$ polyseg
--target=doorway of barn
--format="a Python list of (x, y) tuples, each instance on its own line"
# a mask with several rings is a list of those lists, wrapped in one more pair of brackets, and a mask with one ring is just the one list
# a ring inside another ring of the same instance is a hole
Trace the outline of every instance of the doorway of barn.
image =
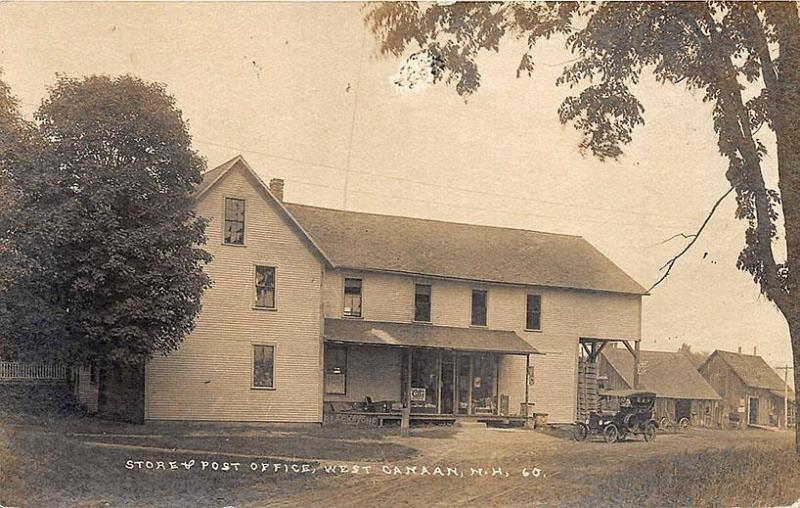
[(759, 399), (754, 397), (748, 397), (748, 424), (753, 425), (758, 424), (759, 404)]
[(687, 399), (679, 399), (675, 401), (675, 422), (681, 422), (685, 418), (687, 422), (696, 423), (692, 418), (692, 401)]

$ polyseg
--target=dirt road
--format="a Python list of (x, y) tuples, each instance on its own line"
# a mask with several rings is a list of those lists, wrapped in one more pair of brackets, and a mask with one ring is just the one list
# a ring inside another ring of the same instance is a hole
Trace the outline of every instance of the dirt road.
[[(651, 444), (638, 439), (613, 444), (572, 441), (568, 432), (489, 429), (481, 426), (414, 428), (410, 438), (401, 438), (396, 428), (368, 429), (329, 426), (299, 429), (261, 426), (119, 425), (88, 419), (79, 421), (27, 422), (0, 425), (0, 504), (16, 506), (165, 506), (251, 507), (450, 506), (637, 506), (762, 506), (788, 504), (800, 497), (800, 465), (792, 452), (793, 435), (787, 432), (690, 430), (680, 434), (662, 434)], [(289, 456), (320, 466), (313, 475), (255, 474), (246, 467), (239, 473), (191, 470), (183, 471), (131, 470), (125, 466), (129, 460), (235, 460), (249, 466), (256, 456), (268, 461), (287, 462)]]
[[(449, 439), (427, 439), (423, 437), (390, 438), (418, 450), (420, 455), (412, 460), (393, 463), (378, 464), (368, 473), (345, 473), (320, 479), (314, 483), (311, 489), (282, 498), (270, 498), (269, 506), (470, 506), (583, 505), (587, 484), (593, 482), (624, 481), (624, 477), (614, 480), (614, 472), (630, 467), (632, 461), (646, 462), (654, 457), (664, 457), (702, 448), (730, 449), (742, 446), (782, 447), (791, 442), (791, 434), (759, 431), (728, 432), (724, 431), (692, 430), (685, 433), (661, 435), (652, 443), (634, 440), (613, 444), (594, 442), (578, 443), (562, 437), (536, 432), (465, 427)], [(426, 466), (428, 474), (422, 473), (422, 466)], [(264, 506), (260, 503), (251, 506)]]

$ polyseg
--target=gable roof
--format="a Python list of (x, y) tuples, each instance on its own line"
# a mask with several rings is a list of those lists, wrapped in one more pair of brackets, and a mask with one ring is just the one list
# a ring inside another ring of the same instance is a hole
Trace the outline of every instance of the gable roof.
[(338, 210), (286, 203), (286, 208), (325, 251), (335, 267), (404, 273), (491, 282), (543, 286), (644, 295), (647, 291), (582, 237), (515, 229)]
[(205, 193), (209, 189), (226, 173), (240, 161), (244, 162), (243, 158), (237, 156), (222, 164), (214, 168), (207, 171), (202, 174), (203, 180), (195, 189), (195, 196), (199, 197)]
[[(704, 363), (707, 363), (713, 356), (717, 356), (727, 364), (742, 381), (745, 385), (755, 388), (760, 388), (770, 390), (774, 392), (779, 392), (779, 396), (783, 397), (785, 383), (780, 377), (766, 362), (761, 356), (735, 353), (721, 350), (715, 350)], [(789, 390), (790, 400), (794, 400), (794, 393), (790, 386)]]
[[(683, 353), (677, 353), (641, 350), (640, 355), (640, 389), (652, 391), (662, 398), (714, 400), (720, 400), (719, 395), (694, 367), (689, 359)], [(625, 382), (629, 387), (633, 387), (634, 368), (633, 357), (627, 349), (605, 347), (601, 354), (607, 361), (609, 365)]]
[(243, 168), (257, 183), (259, 188), (264, 194), (267, 200), (277, 207), (281, 214), (288, 223), (298, 231), (303, 240), (307, 241), (310, 245), (312, 251), (322, 259), (327, 265), (332, 265), (331, 260), (315, 241), (304, 229), (287, 209), (283, 202), (275, 197), (268, 186), (244, 159), (241, 155), (237, 156), (222, 164), (214, 168), (203, 173), (203, 181), (196, 187), (194, 195), (196, 200), (200, 199), (203, 195), (224, 177), (231, 169), (238, 166)]

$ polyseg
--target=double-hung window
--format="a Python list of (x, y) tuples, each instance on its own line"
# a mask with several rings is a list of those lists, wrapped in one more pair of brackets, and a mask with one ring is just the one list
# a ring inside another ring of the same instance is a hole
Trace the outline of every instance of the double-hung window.
[(253, 345), (253, 388), (274, 388), (274, 354), (275, 350), (274, 346), (268, 345), (258, 345)]
[(256, 291), (255, 300), (255, 308), (273, 309), (276, 307), (275, 292), (275, 267), (265, 266), (255, 266), (255, 287)]
[(475, 289), (472, 291), (471, 320), (471, 324), (474, 326), (487, 326), (487, 290)]
[(353, 278), (344, 278), (344, 302), (343, 315), (349, 317), (362, 317), (362, 280)]
[(541, 295), (527, 294), (526, 309), (526, 330), (541, 330)]
[(224, 223), (224, 244), (240, 245), (244, 245), (245, 223), (245, 202), (243, 199), (229, 198), (225, 198)]
[(415, 299), (414, 320), (421, 322), (431, 322), (431, 285), (425, 284), (415, 284)]

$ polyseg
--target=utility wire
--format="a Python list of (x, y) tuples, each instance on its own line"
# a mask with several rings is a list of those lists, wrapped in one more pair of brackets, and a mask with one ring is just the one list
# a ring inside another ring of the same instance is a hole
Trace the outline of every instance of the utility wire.
[(353, 146), (355, 130), (356, 117), (358, 109), (358, 103), (361, 84), (362, 71), (367, 34), (367, 27), (365, 23), (362, 37), (361, 46), (359, 54), (359, 60), (354, 93), (354, 101), (352, 111), (348, 146), (345, 169), (345, 174), (343, 194), (343, 209), (347, 211), (348, 203), (348, 194), (351, 166), (351, 161)]
[[(684, 219), (696, 221), (696, 217), (661, 214), (653, 212), (640, 212), (628, 210), (572, 204), (529, 197), (517, 196), (494, 192), (440, 184), (403, 177), (383, 174), (367, 171), (351, 169), (348, 172), (369, 176), (447, 190), (527, 202), (533, 202), (568, 208), (598, 211), (628, 215), (657, 217), (661, 218)], [(299, 164), (312, 167), (318, 167), (343, 172), (348, 171), (341, 167), (298, 159), (231, 145), (218, 143), (203, 139), (195, 138), (194, 141), (205, 144), (258, 155), (265, 157)]]

